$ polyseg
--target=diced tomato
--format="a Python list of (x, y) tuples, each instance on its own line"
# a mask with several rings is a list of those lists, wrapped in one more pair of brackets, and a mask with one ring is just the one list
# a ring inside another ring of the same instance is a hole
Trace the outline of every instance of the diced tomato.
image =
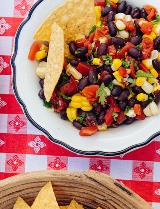
[(153, 24), (150, 22), (144, 21), (146, 22), (142, 23), (141, 27), (141, 31), (145, 34), (150, 35), (152, 31), (153, 27)]
[(82, 92), (83, 95), (88, 98), (96, 98), (96, 94), (99, 88), (99, 86), (97, 85), (92, 85), (85, 87)]
[(80, 62), (77, 67), (77, 69), (81, 74), (85, 76), (89, 74), (89, 72), (92, 68), (90, 65)]
[(136, 74), (134, 64), (132, 62), (130, 66), (131, 71), (130, 76), (131, 74), (131, 77), (135, 79), (136, 78)]
[(144, 72), (148, 72), (150, 70), (142, 63), (139, 64), (140, 69), (144, 71)]
[(76, 43), (77, 47), (83, 47), (86, 41), (86, 38), (82, 38), (84, 39), (80, 39), (76, 40)]
[(42, 42), (40, 41), (37, 41), (33, 42), (33, 43), (31, 47), (28, 55), (28, 59), (32, 61), (36, 60), (35, 59), (35, 56), (36, 54), (40, 49), (42, 45)]
[(121, 112), (120, 111), (120, 108), (117, 106), (114, 107), (114, 112), (117, 113)]
[(137, 115), (136, 118), (138, 120), (144, 120), (146, 117), (144, 113), (140, 114), (142, 115)]
[(116, 49), (114, 45), (110, 45), (109, 47), (108, 45), (108, 52), (110, 56), (115, 56), (116, 54)]
[(143, 110), (140, 104), (135, 104), (133, 108), (134, 108), (134, 111), (136, 115), (141, 116), (143, 114)]
[(144, 8), (148, 15), (147, 18), (148, 21), (152, 21), (157, 15), (157, 9), (155, 7), (150, 5), (146, 5), (145, 7), (144, 5)]
[(95, 33), (91, 33), (88, 40), (89, 40), (90, 43), (92, 43), (95, 35)]
[(77, 92), (78, 90), (78, 84), (76, 80), (75, 80), (72, 76), (69, 82), (69, 83), (64, 84), (60, 89), (60, 92), (69, 96), (71, 96)]
[(79, 136), (90, 136), (95, 134), (98, 130), (97, 126), (91, 126), (89, 127), (82, 127), (79, 134), (81, 135)]
[(120, 66), (119, 73), (122, 77), (126, 77), (127, 75), (127, 70), (125, 68), (121, 67)]
[(106, 1), (104, 0), (95, 0), (95, 6), (99, 6), (104, 7), (106, 6)]
[(136, 46), (130, 42), (127, 42), (125, 46), (117, 53), (117, 58), (122, 58), (126, 55), (124, 54), (128, 52), (130, 48), (134, 48)]
[(126, 116), (123, 111), (121, 111), (118, 116), (117, 118), (117, 122), (119, 125), (123, 123), (126, 119)]
[(108, 27), (107, 26), (103, 26), (105, 27), (97, 28), (95, 34), (95, 39), (98, 40), (103, 37), (107, 35), (109, 31)]
[(84, 47), (88, 48), (88, 50), (91, 50), (92, 49), (90, 41), (87, 40), (84, 44)]
[(113, 114), (113, 107), (110, 107), (106, 112), (105, 118), (105, 122), (107, 126), (111, 126), (112, 125), (114, 121)]
[(135, 26), (133, 21), (129, 21), (127, 22), (126, 23), (126, 30), (132, 32), (136, 30)]
[(146, 37), (146, 38), (143, 39), (141, 45), (142, 47), (143, 59), (146, 59), (150, 57), (151, 55), (152, 50), (153, 52), (154, 46), (153, 40), (151, 40), (151, 39)]

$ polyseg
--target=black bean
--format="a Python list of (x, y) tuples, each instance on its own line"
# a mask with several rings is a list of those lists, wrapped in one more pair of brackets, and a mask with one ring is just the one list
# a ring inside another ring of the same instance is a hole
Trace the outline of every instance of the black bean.
[(93, 126), (97, 124), (96, 116), (94, 115), (90, 116), (87, 116), (84, 121), (84, 125), (87, 126)]
[(137, 99), (134, 97), (133, 97), (129, 99), (128, 104), (130, 107), (134, 107), (135, 104), (138, 103)]
[(108, 13), (107, 20), (108, 22), (116, 20), (115, 19), (115, 12), (111, 11)]
[(72, 123), (74, 127), (78, 129), (79, 130), (81, 130), (82, 126), (83, 127), (79, 122), (75, 121), (72, 122), (74, 123)]
[(86, 54), (88, 51), (89, 50), (85, 47), (80, 47), (82, 48), (78, 48), (75, 52), (75, 56), (79, 58), (84, 58)]
[(66, 110), (64, 110), (60, 112), (60, 115), (61, 119), (65, 120), (69, 119), (67, 117)]
[(42, 89), (44, 86), (44, 79), (40, 79), (39, 82), (39, 83)]
[(153, 67), (158, 71), (160, 71), (160, 60), (156, 59), (152, 61)]
[(135, 120), (135, 118), (128, 117), (125, 122), (125, 124), (129, 125), (133, 123)]
[(142, 39), (140, 36), (134, 36), (136, 37), (132, 37), (130, 40), (131, 43), (135, 45), (139, 45), (141, 43)]
[(98, 121), (97, 121), (99, 125), (102, 125), (104, 122), (104, 120), (106, 112), (104, 111), (102, 111), (99, 116), (98, 119)]
[(128, 15), (130, 15), (132, 11), (132, 6), (130, 5), (129, 4), (126, 8), (125, 14)]
[(43, 44), (47, 46), (48, 48), (49, 46), (49, 42), (47, 41), (43, 41)]
[(120, 109), (123, 111), (126, 109), (127, 105), (128, 102), (126, 101), (120, 101), (119, 104)]
[(73, 41), (69, 43), (69, 49), (71, 54), (74, 55), (75, 55), (75, 53), (77, 49), (76, 43)]
[(38, 96), (41, 98), (39, 99), (45, 100), (44, 91), (45, 90), (41, 89), (38, 94)]
[(140, 59), (142, 56), (142, 52), (139, 50), (135, 48), (130, 48), (128, 54), (130, 56), (135, 59)]
[(141, 18), (147, 19), (148, 14), (147, 13), (143, 7), (141, 10)]
[(101, 44), (100, 45), (97, 50), (97, 56), (99, 57), (103, 55), (106, 55), (107, 53), (107, 44), (103, 43)]
[(102, 81), (105, 85), (106, 86), (110, 85), (109, 84), (112, 80), (112, 76), (108, 74), (106, 75), (105, 75), (103, 79), (102, 80)]
[(107, 15), (109, 15), (107, 14), (111, 11), (111, 7), (105, 6), (107, 7), (102, 7), (102, 17), (105, 17)]
[(131, 15), (133, 19), (137, 19), (141, 18), (141, 10), (137, 7), (133, 9), (131, 13)]
[(154, 48), (160, 52), (160, 36), (156, 38), (154, 42)]
[(89, 72), (88, 79), (90, 84), (96, 84), (98, 81), (98, 75), (96, 71), (94, 70), (90, 70)]
[(122, 1), (118, 6), (117, 11), (120, 13), (125, 13), (127, 5), (126, 1)]
[(160, 91), (158, 90), (154, 92), (154, 100), (158, 105), (160, 102)]
[(108, 23), (109, 33), (112, 37), (115, 37), (117, 34), (117, 29), (115, 23), (112, 21)]
[(100, 114), (102, 110), (102, 106), (100, 104), (96, 104), (98, 105), (93, 108), (93, 112), (97, 115), (99, 115)]
[(114, 86), (111, 93), (113, 95), (111, 96), (118, 97), (121, 95), (121, 94), (123, 90), (124, 89), (120, 86)]
[(132, 87), (132, 89), (133, 93), (137, 94), (142, 93), (144, 92), (142, 88), (135, 85), (135, 86)]
[(140, 27), (136, 20), (134, 22), (136, 30), (137, 37), (138, 36), (142, 36), (143, 34), (143, 32), (142, 32)]
[(118, 99), (119, 101), (123, 101), (127, 100), (129, 95), (130, 95), (130, 93), (128, 89), (125, 89), (120, 95)]
[(88, 77), (83, 77), (85, 78), (82, 78), (79, 82), (78, 86), (79, 90), (83, 90), (88, 84)]
[(140, 103), (143, 109), (147, 107), (150, 103), (150, 101), (148, 100)]
[(76, 59), (74, 59), (70, 61), (70, 64), (75, 67), (77, 67), (79, 63), (80, 62)]
[(105, 65), (103, 66), (104, 70), (105, 70), (109, 73), (112, 74), (113, 72), (112, 67), (111, 69), (111, 65)]
[(117, 37), (113, 37), (112, 40), (113, 45), (117, 46), (115, 47), (122, 48), (125, 44), (125, 40), (123, 38)]

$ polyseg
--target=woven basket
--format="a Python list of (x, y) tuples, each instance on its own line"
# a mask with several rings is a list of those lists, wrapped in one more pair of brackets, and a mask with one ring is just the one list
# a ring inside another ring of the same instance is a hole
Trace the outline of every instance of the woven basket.
[(37, 194), (40, 190), (46, 183), (46, 182), (51, 181), (58, 201), (60, 205), (68, 204), (73, 199), (77, 200), (81, 204), (83, 204), (85, 208), (96, 209), (97, 207), (101, 207), (104, 209), (151, 209), (151, 207), (141, 198), (136, 194), (116, 181), (115, 181), (110, 177), (106, 175), (95, 172), (73, 173), (65, 171), (45, 171), (43, 172), (37, 172), (20, 175), (9, 178), (0, 182), (0, 209), (12, 209), (17, 197), (20, 196), (30, 205), (31, 205)]

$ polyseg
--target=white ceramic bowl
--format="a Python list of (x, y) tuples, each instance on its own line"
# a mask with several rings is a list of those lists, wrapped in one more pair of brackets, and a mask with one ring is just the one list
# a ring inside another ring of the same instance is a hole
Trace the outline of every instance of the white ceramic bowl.
[[(48, 111), (48, 109), (43, 106), (42, 101), (38, 98), (38, 93), (40, 89), (37, 76), (35, 75), (36, 63), (30, 62), (27, 58), (30, 46), (33, 41), (33, 34), (42, 22), (55, 7), (63, 2), (63, 0), (40, 0), (34, 5), (25, 21), (21, 25), (16, 36), (14, 53), (12, 58), (13, 78), (14, 89), (16, 96), (29, 120), (39, 129), (43, 131), (51, 140), (71, 150), (80, 154), (91, 155), (104, 155), (108, 156), (122, 154), (133, 149), (143, 146), (150, 142), (154, 137), (160, 134), (160, 116), (151, 117), (143, 121), (139, 121), (129, 126), (123, 126), (116, 129), (110, 129), (106, 132), (102, 132), (90, 137), (80, 137), (78, 131), (73, 127), (71, 123), (61, 120), (58, 114)], [(149, 2), (145, 0), (127, 0), (132, 5), (142, 6)], [(157, 7), (159, 6), (159, 10), (160, 12), (159, 0), (150, 0), (149, 3)]]

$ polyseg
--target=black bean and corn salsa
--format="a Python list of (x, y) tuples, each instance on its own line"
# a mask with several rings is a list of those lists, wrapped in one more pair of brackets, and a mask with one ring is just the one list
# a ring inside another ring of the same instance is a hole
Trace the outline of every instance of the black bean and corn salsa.
[(160, 101), (160, 17), (156, 8), (150, 5), (146, 5), (142, 8), (136, 7), (127, 3), (126, 1), (112, 0), (97, 0), (95, 3), (96, 23), (88, 35), (79, 39), (69, 43), (70, 56), (65, 58), (63, 71), (54, 91), (50, 103), (46, 101), (43, 88), (44, 80), (43, 69), (45, 65), (49, 45), (48, 42), (41, 42), (40, 47), (36, 42), (32, 45), (29, 56), (29, 60), (39, 60), (40, 64), (36, 74), (41, 78), (39, 82), (41, 89), (38, 96), (43, 100), (46, 107), (53, 108), (55, 112), (59, 113), (62, 120), (68, 120), (79, 130), (81, 136), (89, 136), (94, 134), (99, 131), (104, 131), (110, 128), (115, 128), (124, 124), (131, 124), (137, 120), (143, 120), (147, 117), (153, 116), (159, 114), (158, 104)]

